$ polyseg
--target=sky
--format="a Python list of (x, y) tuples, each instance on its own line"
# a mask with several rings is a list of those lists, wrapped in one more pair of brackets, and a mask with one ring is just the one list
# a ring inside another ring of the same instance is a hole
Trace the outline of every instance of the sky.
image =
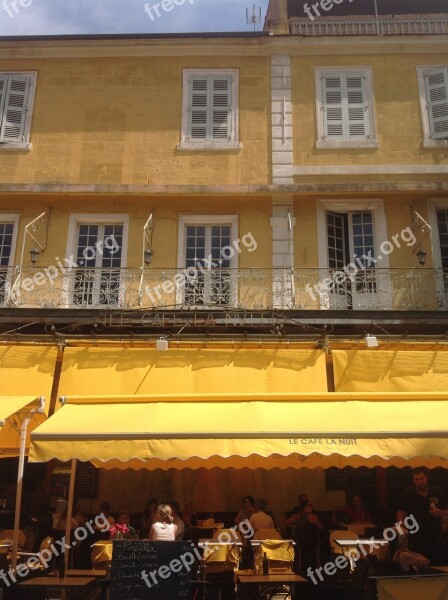
[[(167, 11), (161, 8), (162, 0), (0, 0), (0, 36), (15, 35), (46, 35), (122, 33), (167, 33), (245, 31), (252, 31), (254, 27), (246, 24), (246, 8), (252, 9), (255, 0), (171, 0), (171, 10)], [(263, 22), (269, 0), (256, 0), (254, 4), (262, 10), (262, 21)], [(169, 6), (170, 0), (165, 0), (164, 7)], [(261, 22), (256, 29), (262, 30)]]

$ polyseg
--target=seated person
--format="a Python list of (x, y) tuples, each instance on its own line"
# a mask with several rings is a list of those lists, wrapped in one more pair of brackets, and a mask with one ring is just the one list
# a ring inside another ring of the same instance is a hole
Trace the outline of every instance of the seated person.
[(371, 512), (364, 505), (363, 500), (361, 495), (357, 494), (353, 496), (351, 505), (342, 508), (335, 512), (333, 516), (333, 521), (337, 523), (349, 524), (350, 523), (372, 523)]
[(173, 522), (177, 529), (175, 540), (183, 540), (185, 531), (185, 525), (183, 521), (179, 515), (180, 511), (180, 507), (178, 501), (172, 500), (169, 504), (172, 512)]
[(399, 566), (400, 570), (406, 573), (413, 571), (418, 574), (421, 568), (424, 570), (430, 568), (430, 560), (423, 555), (419, 553), (408, 550), (408, 531), (403, 527), (397, 530), (397, 535), (394, 541), (388, 543), (393, 553), (392, 558), (393, 562)]
[(239, 525), (243, 521), (249, 519), (254, 514), (255, 510), (255, 502), (252, 496), (248, 495), (243, 498), (242, 506), (234, 520), (235, 525)]
[(150, 529), (155, 519), (155, 516), (158, 505), (158, 501), (154, 498), (149, 499), (142, 515), (140, 524), (141, 528), (141, 537), (146, 539), (149, 535)]
[[(70, 529), (75, 529), (80, 526), (84, 525), (86, 523), (86, 519), (85, 515), (81, 511), (78, 503), (76, 503), (73, 509)], [(66, 531), (67, 517), (68, 509), (67, 505), (64, 510), (61, 514), (56, 524), (55, 529), (59, 531)]]
[(314, 511), (312, 504), (308, 500), (304, 499), (299, 506), (299, 511), (287, 521), (294, 519), (293, 523), (296, 528), (296, 545), (300, 548), (301, 560), (301, 566), (302, 572), (309, 567), (316, 568), (318, 560), (318, 550), (321, 540), (322, 533), (324, 528), (318, 516)]
[(266, 513), (267, 504), (266, 500), (262, 499), (258, 499), (255, 504), (255, 512), (250, 516), (249, 521), (250, 524), (255, 531), (262, 529), (274, 529), (274, 522), (272, 517)]
[(186, 528), (196, 526), (197, 521), (196, 512), (194, 509), (193, 502), (189, 502), (185, 504), (184, 510), (182, 514), (182, 518)]
[[(104, 516), (109, 524), (109, 526), (113, 526), (116, 522), (113, 516), (110, 514), (111, 506), (109, 502), (105, 501), (100, 504), (99, 510), (99, 514), (105, 515)], [(95, 524), (94, 528), (97, 530), (103, 530), (104, 528), (103, 526), (99, 527), (98, 528)]]
[(158, 506), (155, 517), (156, 519), (151, 527), (149, 540), (175, 541), (176, 538), (177, 528), (173, 521), (172, 511), (169, 505), (163, 504)]
[(130, 513), (126, 510), (122, 510), (118, 513), (117, 524), (111, 527), (110, 532), (111, 539), (116, 538), (118, 532), (114, 529), (118, 525), (122, 525), (126, 526), (124, 532), (119, 532), (122, 533), (122, 539), (134, 540), (138, 540), (139, 537), (134, 527), (129, 525), (130, 519)]

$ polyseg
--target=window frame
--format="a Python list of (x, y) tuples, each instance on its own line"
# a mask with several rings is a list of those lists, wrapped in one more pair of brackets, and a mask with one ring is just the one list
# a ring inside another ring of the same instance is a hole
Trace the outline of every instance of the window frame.
[[(19, 143), (10, 142), (4, 143), (0, 142), (0, 152), (5, 151), (30, 151), (32, 147), (30, 140), (31, 130), (31, 124), (34, 104), (37, 76), (37, 71), (0, 71), (0, 75), (4, 75), (9, 77), (13, 76), (30, 77), (30, 85), (29, 89), (25, 120), (23, 141)], [(2, 120), (2, 115), (0, 115), (0, 124)]]
[[(211, 215), (203, 214), (197, 214), (193, 215), (179, 215), (178, 224), (178, 240), (177, 267), (179, 272), (184, 272), (186, 269), (186, 225), (202, 225), (206, 226), (221, 225), (230, 225), (230, 230), (231, 244), (238, 239), (238, 215), (234, 214), (215, 214)], [(185, 286), (177, 286), (176, 293), (176, 303), (183, 306), (185, 303)], [(233, 281), (232, 285), (230, 302), (228, 308), (235, 306), (238, 292), (236, 284)], [(235, 252), (230, 260), (230, 265), (229, 269), (237, 271), (238, 265), (238, 252)]]
[(423, 148), (448, 148), (448, 139), (433, 139), (432, 135), (429, 112), (429, 104), (425, 82), (425, 76), (428, 71), (440, 69), (448, 69), (448, 64), (443, 65), (423, 66), (421, 65), (417, 66), (417, 77), (420, 100), (423, 130)]
[(0, 212), (0, 223), (13, 223), (13, 238), (11, 246), (11, 251), (8, 264), (1, 268), (5, 268), (6, 272), (4, 295), (4, 302), (0, 304), (1, 307), (8, 298), (6, 293), (8, 284), (10, 282), (13, 275), (13, 270), (16, 253), (17, 244), (19, 229), (19, 223), (20, 215), (17, 213)]
[[(183, 69), (183, 76), (182, 110), (181, 131), (181, 137), (180, 142), (177, 146), (177, 150), (215, 150), (219, 151), (240, 150), (242, 147), (239, 141), (239, 69)], [(233, 141), (221, 142), (202, 141), (194, 142), (189, 139), (190, 134), (189, 129), (190, 86), (189, 85), (190, 77), (195, 75), (199, 76), (228, 76), (233, 78), (231, 89), (231, 111), (230, 116), (233, 135)]]
[[(338, 67), (315, 67), (316, 108), (317, 135), (316, 146), (317, 149), (336, 149), (359, 148), (378, 148), (377, 130), (375, 112), (375, 101), (373, 89), (373, 75), (371, 66), (363, 66), (355, 67), (342, 66)], [(327, 73), (332, 74), (340, 73), (347, 74), (357, 74), (361, 73), (365, 78), (366, 91), (367, 97), (370, 129), (370, 139), (348, 141), (350, 140), (330, 140), (325, 138), (324, 117), (324, 98), (323, 75)]]
[[(66, 257), (74, 261), (77, 255), (78, 245), (78, 237), (79, 225), (86, 224), (96, 224), (100, 225), (119, 224), (123, 224), (123, 243), (120, 270), (127, 268), (127, 256), (129, 240), (129, 215), (120, 213), (99, 214), (97, 213), (71, 213), (69, 219), (66, 252)], [(74, 292), (73, 287), (73, 283), (70, 277), (64, 277), (64, 293), (67, 300), (66, 304), (72, 308), (77, 308), (73, 304), (73, 298)], [(69, 272), (76, 272), (77, 269), (83, 269), (82, 265), (75, 267), (71, 267), (66, 270)], [(124, 292), (119, 289), (120, 296)], [(107, 308), (107, 303), (103, 308)], [(83, 308), (80, 304), (79, 309)]]

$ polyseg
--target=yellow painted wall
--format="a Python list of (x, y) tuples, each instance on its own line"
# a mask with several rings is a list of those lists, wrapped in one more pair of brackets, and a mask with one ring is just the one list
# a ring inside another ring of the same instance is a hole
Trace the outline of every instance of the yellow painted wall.
[[(402, 165), (419, 165), (444, 164), (448, 163), (448, 150), (423, 149), (423, 128), (416, 69), (418, 65), (433, 65), (446, 64), (447, 59), (446, 54), (403, 54), (397, 53), (392, 56), (386, 55), (357, 55), (355, 45), (352, 53), (348, 56), (341, 55), (329, 56), (296, 56), (292, 58), (291, 64), (293, 87), (293, 123), (300, 123), (300, 135), (294, 136), (294, 164), (304, 166)], [(317, 130), (316, 109), (315, 68), (338, 67), (371, 67), (372, 71), (374, 101), (379, 149), (316, 149)], [(344, 180), (349, 178), (351, 182), (380, 181), (390, 181), (391, 175), (377, 176), (355, 176), (351, 175)], [(302, 182), (315, 180), (316, 176), (295, 177)], [(394, 181), (402, 181), (409, 180), (409, 176), (400, 177), (392, 176)], [(323, 179), (329, 183), (334, 179), (327, 175)], [(341, 181), (340, 175), (335, 181)], [(432, 176), (436, 181), (438, 176)]]
[[(131, 58), (82, 58), (0, 59), (0, 71), (38, 71), (31, 134), (32, 148), (30, 152), (0, 152), (0, 183), (4, 183), (149, 184), (231, 184), (268, 183), (270, 171), (270, 57), (155, 57)], [(180, 139), (182, 104), (182, 77), (184, 68), (239, 68), (239, 111), (240, 139), (244, 147), (238, 151), (176, 151)]]
[[(112, 196), (71, 196), (63, 195), (40, 195), (37, 202), (36, 197), (23, 195), (7, 196), (0, 196), (0, 212), (20, 213), (20, 218), (16, 254), (13, 264), (19, 264), (22, 245), (24, 227), (48, 206), (52, 207), (48, 233), (48, 249), (39, 258), (38, 267), (54, 265), (57, 257), (67, 257), (67, 233), (71, 214), (128, 214), (129, 218), (129, 234), (127, 258), (127, 267), (140, 269), (141, 265), (143, 228), (150, 213), (154, 210), (153, 249), (154, 253), (151, 268), (177, 268), (178, 232), (178, 219), (180, 215), (198, 214), (196, 215), (222, 214), (238, 216), (238, 238), (250, 232), (257, 245), (257, 249), (251, 252), (241, 243), (241, 253), (237, 253), (239, 268), (270, 267), (272, 260), (272, 230), (270, 225), (271, 209), (270, 198), (232, 197), (145, 197), (110, 195)], [(29, 251), (33, 242), (29, 239), (26, 244), (24, 256), (24, 265), (31, 266)]]

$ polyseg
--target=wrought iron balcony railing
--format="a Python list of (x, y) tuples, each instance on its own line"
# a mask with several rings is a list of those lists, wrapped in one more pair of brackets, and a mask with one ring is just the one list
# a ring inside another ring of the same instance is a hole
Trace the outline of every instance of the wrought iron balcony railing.
[(205, 270), (157, 269), (92, 269), (75, 268), (63, 271), (54, 267), (44, 268), (0, 267), (0, 306), (14, 308), (72, 308), (150, 309), (154, 308), (175, 309), (195, 308), (200, 309), (232, 308), (254, 310), (274, 309), (283, 310), (376, 310), (431, 311), (448, 309), (448, 270), (418, 268), (414, 269), (364, 269), (354, 273), (321, 269), (218, 269)]
[(353, 19), (333, 19), (317, 18), (313, 21), (307, 17), (290, 20), (290, 31), (292, 35), (309, 36), (354, 36), (379, 35), (431, 35), (448, 33), (448, 18), (443, 16), (432, 17), (396, 18), (396, 19), (380, 17), (377, 24), (375, 18)]

